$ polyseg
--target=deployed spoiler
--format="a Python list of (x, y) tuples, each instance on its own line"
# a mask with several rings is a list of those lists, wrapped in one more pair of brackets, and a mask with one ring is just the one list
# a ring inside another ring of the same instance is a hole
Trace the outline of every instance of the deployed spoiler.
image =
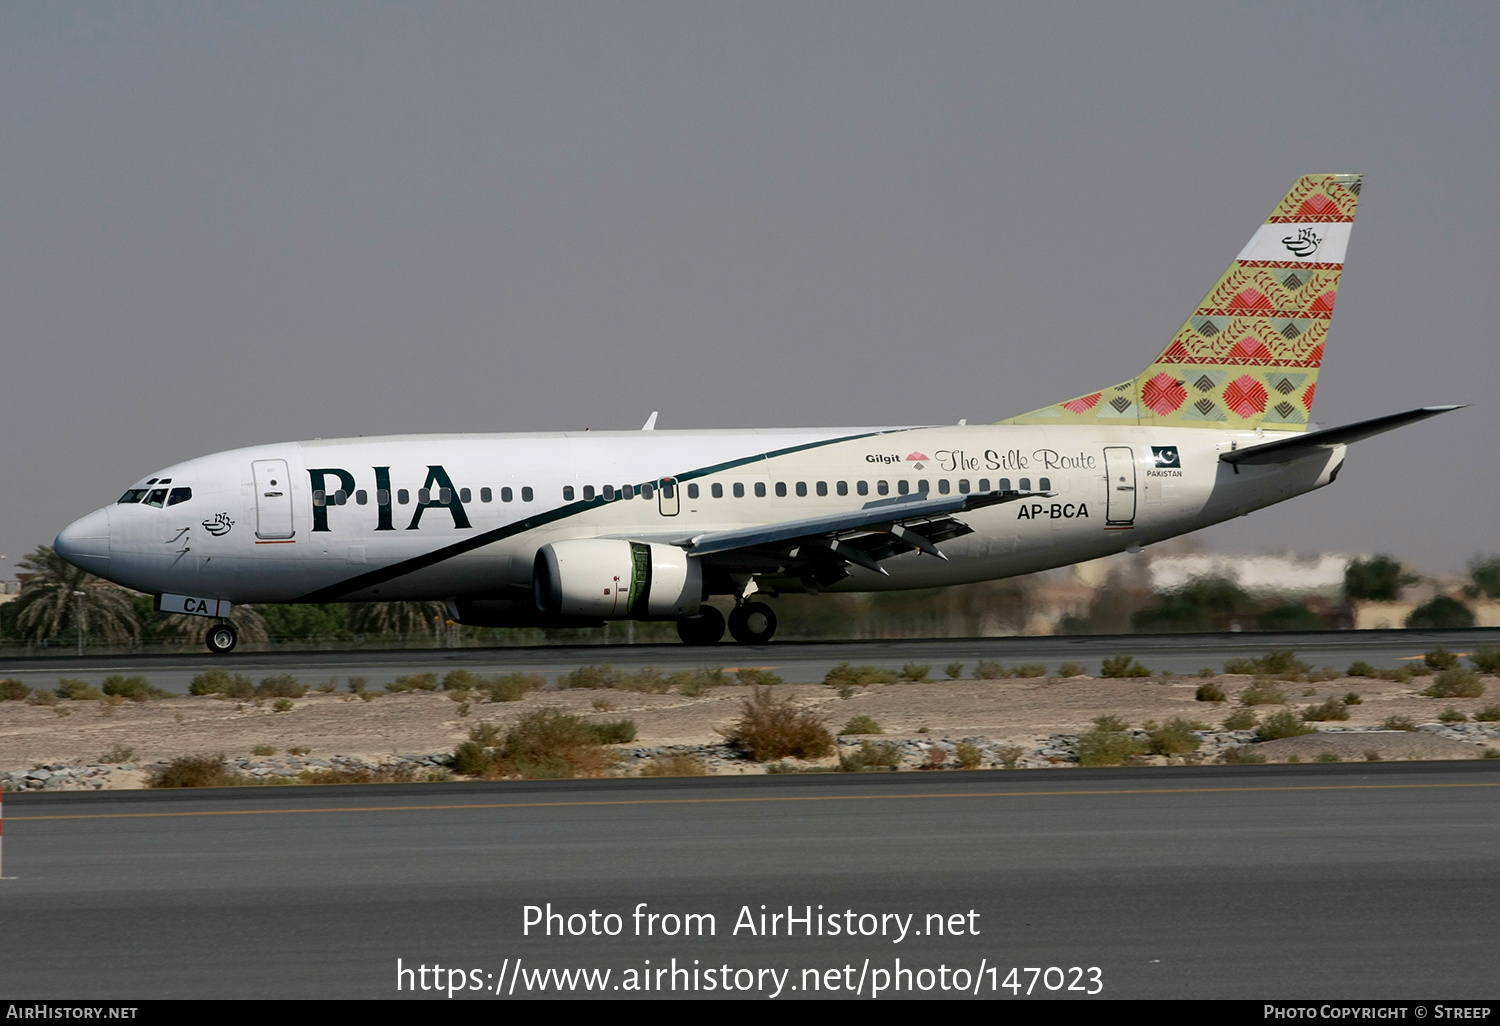
[(1220, 460), (1231, 465), (1252, 465), (1290, 462), (1336, 445), (1357, 441), (1444, 413), (1463, 408), (1462, 404), (1426, 407), (1334, 428), (1324, 429), (1220, 454)]

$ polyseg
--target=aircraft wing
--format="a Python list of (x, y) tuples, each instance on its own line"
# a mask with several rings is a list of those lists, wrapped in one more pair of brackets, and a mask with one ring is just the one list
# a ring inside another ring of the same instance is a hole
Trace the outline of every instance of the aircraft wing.
[(947, 558), (935, 547), (941, 542), (973, 532), (961, 518), (965, 512), (1023, 499), (1054, 496), (1056, 492), (1010, 490), (929, 498), (925, 493), (871, 502), (854, 511), (715, 532), (674, 539), (690, 555), (701, 557), (707, 565), (731, 573), (785, 573), (825, 588), (848, 575), (851, 564), (883, 574), (879, 561), (907, 551), (920, 551), (941, 559)]
[(1462, 408), (1461, 404), (1420, 408), (1335, 428), (1324, 429), (1220, 454), (1220, 460), (1231, 465), (1251, 465), (1290, 462), (1336, 445), (1360, 440), (1447, 412)]

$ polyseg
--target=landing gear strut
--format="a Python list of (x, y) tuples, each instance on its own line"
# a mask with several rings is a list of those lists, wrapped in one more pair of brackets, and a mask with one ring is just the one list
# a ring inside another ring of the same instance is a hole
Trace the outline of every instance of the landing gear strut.
[(208, 650), (215, 655), (227, 655), (236, 647), (238, 639), (237, 628), (230, 622), (225, 621), (214, 624), (208, 631), (205, 639)]
[(698, 615), (677, 622), (678, 635), (684, 644), (695, 646), (713, 645), (718, 643), (724, 634), (725, 622), (723, 615), (717, 608), (706, 604), (701, 606)]
[(773, 610), (768, 605), (758, 602), (746, 602), (737, 606), (730, 614), (728, 621), (728, 628), (732, 636), (741, 644), (767, 644), (774, 634), (777, 626), (777, 620)]

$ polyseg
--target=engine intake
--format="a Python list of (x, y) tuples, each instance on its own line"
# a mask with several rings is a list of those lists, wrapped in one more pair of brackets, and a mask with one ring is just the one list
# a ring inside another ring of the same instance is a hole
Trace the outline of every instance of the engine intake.
[(701, 562), (675, 546), (604, 539), (572, 539), (544, 545), (537, 553), (534, 565), (534, 598), (538, 611), (554, 616), (606, 619), (681, 619), (697, 614), (703, 597)]

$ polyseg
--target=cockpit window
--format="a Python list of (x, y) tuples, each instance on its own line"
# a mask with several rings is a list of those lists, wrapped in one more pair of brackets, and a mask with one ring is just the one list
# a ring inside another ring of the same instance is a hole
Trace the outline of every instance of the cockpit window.
[(183, 502), (190, 500), (192, 496), (191, 488), (185, 487), (174, 487), (170, 493), (167, 502), (167, 506), (171, 506)]
[(144, 501), (146, 505), (158, 507), (164, 506), (168, 493), (168, 489), (162, 488), (158, 488), (152, 490)]
[(121, 504), (132, 504), (139, 503), (145, 498), (148, 493), (148, 489), (142, 488), (138, 489), (132, 489), (123, 494), (118, 501)]

